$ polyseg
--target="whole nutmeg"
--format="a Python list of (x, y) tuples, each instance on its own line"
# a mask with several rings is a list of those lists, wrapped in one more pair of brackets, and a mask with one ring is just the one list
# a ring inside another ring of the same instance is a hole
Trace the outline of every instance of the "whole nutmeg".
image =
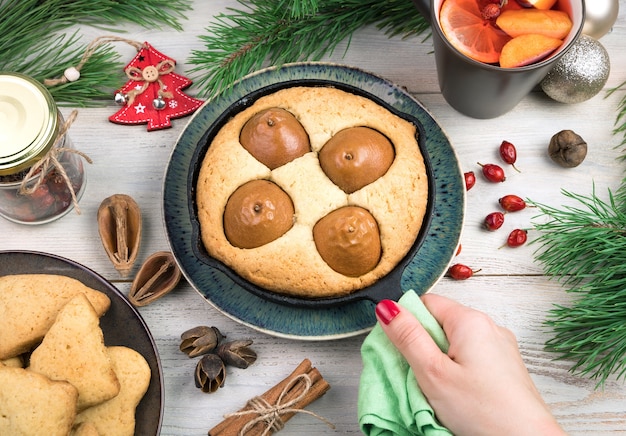
[(587, 153), (587, 144), (583, 139), (583, 138), (571, 130), (563, 130), (552, 136), (549, 144), (548, 151), (549, 155), (553, 161), (562, 166), (568, 168), (572, 168), (581, 164), (585, 158)]

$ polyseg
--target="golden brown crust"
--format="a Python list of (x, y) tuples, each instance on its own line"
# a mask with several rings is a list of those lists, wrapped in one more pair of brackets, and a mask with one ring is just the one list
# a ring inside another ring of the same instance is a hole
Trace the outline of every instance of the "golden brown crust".
[(119, 393), (120, 385), (106, 350), (103, 334), (100, 328), (98, 315), (89, 301), (83, 294), (78, 294), (67, 303), (59, 313), (54, 323), (46, 334), (42, 342), (31, 354), (29, 370), (47, 376), (53, 380), (62, 380), (70, 382), (79, 392), (77, 408), (79, 411), (112, 398)]
[(150, 384), (151, 372), (149, 365), (143, 356), (134, 350), (123, 346), (113, 346), (106, 349), (120, 384), (119, 394), (109, 400), (84, 410), (77, 415), (75, 423), (90, 423), (96, 428), (99, 435), (124, 436), (133, 436), (135, 432), (136, 420), (135, 416), (137, 406), (145, 394)]
[[(372, 284), (392, 270), (411, 248), (420, 230), (428, 199), (428, 183), (424, 161), (418, 146), (415, 126), (368, 99), (332, 88), (295, 87), (281, 90), (259, 99), (250, 107), (236, 115), (218, 133), (208, 149), (199, 173), (196, 199), (203, 243), (210, 255), (228, 265), (244, 278), (274, 292), (308, 298), (324, 298), (344, 295)], [(263, 178), (273, 181), (291, 196), (295, 210), (295, 225), (281, 237), (261, 247), (246, 250), (233, 247), (225, 238), (222, 218), (225, 205), (231, 193), (246, 181)], [(316, 222), (331, 211), (346, 205), (360, 206), (368, 210), (379, 224), (383, 252), (379, 264), (371, 271), (359, 277), (348, 277), (338, 273), (326, 264), (316, 250), (311, 231)], [(396, 156), (392, 165), (383, 177), (351, 194), (346, 194), (329, 180), (320, 168), (317, 153), (334, 134), (346, 128), (366, 125), (389, 137), (394, 146)], [(239, 132), (247, 120), (256, 113), (269, 107), (280, 107), (292, 112), (308, 132), (312, 151), (281, 167), (271, 170), (252, 157), (238, 142)]]
[(58, 313), (72, 298), (80, 293), (85, 294), (100, 317), (109, 309), (111, 303), (109, 298), (106, 294), (88, 287), (76, 279), (64, 276), (51, 274), (17, 274), (0, 277), (0, 359), (13, 357), (30, 350), (41, 341), (45, 334), (54, 322)]
[(45, 376), (20, 368), (11, 368), (0, 365), (0, 435), (27, 435), (66, 436), (70, 430), (75, 417), (78, 394), (77, 390), (69, 383), (62, 381), (53, 381)]

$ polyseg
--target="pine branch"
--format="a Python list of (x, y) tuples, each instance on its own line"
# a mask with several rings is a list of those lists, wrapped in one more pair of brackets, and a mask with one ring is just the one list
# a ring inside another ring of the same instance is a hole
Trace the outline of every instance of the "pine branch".
[[(61, 106), (68, 105), (80, 107), (103, 105), (111, 101), (112, 91), (124, 81), (125, 77), (122, 73), (123, 64), (118, 61), (120, 56), (111, 45), (106, 45), (99, 48), (90, 58), (81, 71), (81, 78), (79, 82), (63, 84), (48, 88), (56, 103)], [(75, 33), (69, 36), (61, 34), (33, 48), (32, 56), (26, 59), (14, 61), (11, 65), (11, 71), (26, 72), (32, 77), (42, 83), (46, 79), (58, 76), (60, 67), (78, 64), (87, 46), (80, 44), (80, 37)], [(109, 70), (108, 74), (102, 73)]]
[(619, 378), (626, 377), (626, 269), (626, 217), (623, 198), (616, 197), (609, 190), (609, 200), (605, 202), (598, 198), (594, 190), (590, 197), (563, 191), (565, 196), (578, 202), (581, 207), (565, 206), (560, 209), (542, 204), (532, 203), (548, 221), (533, 225), (542, 234), (532, 243), (538, 243), (541, 247), (535, 252), (536, 260), (543, 264), (546, 274), (556, 277), (570, 288), (566, 291), (576, 295), (571, 307), (556, 305), (549, 314), (546, 325), (552, 328), (555, 336), (546, 342), (546, 349), (558, 354), (558, 358), (576, 361), (570, 371), (596, 379), (598, 388), (614, 373)]
[[(618, 108), (617, 110), (618, 114), (615, 121), (615, 129), (613, 130), (613, 134), (622, 134), (622, 140), (620, 146), (626, 144), (626, 93), (624, 95), (618, 104)], [(607, 97), (620, 90), (626, 89), (626, 80), (616, 87), (608, 90), (606, 97)], [(626, 155), (622, 157), (626, 159)]]
[(428, 22), (418, 14), (410, 0), (391, 0), (384, 2), (372, 0), (280, 0), (240, 0), (241, 9), (230, 8), (227, 13), (218, 14), (207, 28), (207, 35), (200, 37), (206, 49), (193, 51), (189, 62), (195, 66), (191, 71), (202, 94), (210, 97), (230, 87), (235, 81), (268, 63), (274, 65), (307, 60), (316, 61), (333, 53), (340, 42), (349, 41), (354, 32), (363, 26), (375, 24), (390, 36), (419, 34), (429, 29)]
[(289, 11), (291, 18), (296, 19), (300, 19), (317, 13), (319, 9), (318, 0), (280, 0), (279, 2), (281, 7)]
[[(111, 30), (120, 29), (123, 24), (131, 22), (147, 28), (168, 26), (182, 31), (181, 20), (185, 18), (183, 13), (191, 8), (186, 0), (0, 0), (0, 70), (18, 72), (29, 75), (41, 81), (62, 74), (64, 69), (77, 63), (86, 46), (81, 44), (77, 33), (67, 37), (63, 32), (73, 25), (90, 25)], [(119, 81), (122, 65), (116, 52), (110, 47), (105, 46), (98, 49), (81, 71), (82, 80), (50, 89), (57, 103), (75, 106), (89, 106), (103, 103), (104, 99), (109, 99)]]
[[(535, 253), (536, 260), (542, 264), (547, 275), (557, 278), (575, 298), (570, 307), (556, 304), (549, 314), (545, 324), (552, 329), (554, 336), (546, 342), (546, 349), (558, 354), (558, 358), (575, 361), (570, 371), (598, 380), (596, 387), (601, 387), (612, 374), (626, 380), (626, 269), (626, 176), (615, 193), (609, 191), (608, 201), (603, 201), (597, 196), (594, 188), (591, 195), (586, 196), (563, 191), (564, 195), (577, 203), (580, 207), (566, 206), (559, 208), (531, 202), (548, 221), (533, 224), (541, 235), (532, 243), (538, 243), (539, 247)], [(619, 101), (613, 134), (623, 136), (620, 145), (626, 144), (626, 95)], [(626, 88), (625, 82), (607, 92), (607, 96)], [(626, 153), (620, 157), (626, 161)]]

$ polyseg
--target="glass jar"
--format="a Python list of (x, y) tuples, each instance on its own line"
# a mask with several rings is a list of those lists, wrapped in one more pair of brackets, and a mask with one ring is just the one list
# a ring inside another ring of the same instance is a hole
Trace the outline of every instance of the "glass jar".
[[(0, 216), (17, 223), (28, 224), (40, 224), (52, 221), (72, 210), (74, 204), (72, 196), (71, 186), (78, 202), (84, 191), (86, 181), (81, 156), (70, 151), (74, 148), (67, 133), (58, 140), (65, 122), (48, 90), (36, 80), (21, 74), (0, 72)], [(52, 159), (48, 159), (49, 165), (37, 165), (50, 154), (54, 156), (59, 165)], [(33, 166), (37, 169), (25, 180)]]

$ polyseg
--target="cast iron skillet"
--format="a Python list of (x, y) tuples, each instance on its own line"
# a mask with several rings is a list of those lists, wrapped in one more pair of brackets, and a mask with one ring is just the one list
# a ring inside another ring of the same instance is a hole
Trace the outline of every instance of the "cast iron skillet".
[[(357, 88), (344, 84), (314, 79), (304, 79), (271, 85), (257, 90), (234, 103), (209, 127), (200, 140), (191, 162), (188, 186), (193, 187), (190, 196), (190, 212), (192, 223), (192, 249), (199, 260), (205, 264), (222, 272), (243, 289), (263, 299), (279, 304), (303, 308), (323, 308), (346, 304), (362, 300), (369, 300), (376, 303), (384, 299), (398, 300), (402, 296), (401, 281), (404, 270), (419, 250), (425, 237), (433, 212), (435, 191), (434, 178), (427, 151), (424, 146), (424, 130), (418, 120), (413, 117), (398, 111), (381, 100)], [(281, 294), (267, 290), (243, 278), (227, 265), (209, 255), (201, 241), (195, 193), (199, 171), (204, 157), (213, 139), (220, 129), (235, 115), (253, 104), (256, 100), (279, 90), (296, 86), (319, 87), (332, 87), (367, 98), (384, 107), (391, 112), (415, 125), (417, 129), (419, 147), (424, 159), (428, 180), (429, 197), (423, 223), (417, 238), (409, 251), (390, 273), (369, 286), (340, 297), (310, 299)]]

